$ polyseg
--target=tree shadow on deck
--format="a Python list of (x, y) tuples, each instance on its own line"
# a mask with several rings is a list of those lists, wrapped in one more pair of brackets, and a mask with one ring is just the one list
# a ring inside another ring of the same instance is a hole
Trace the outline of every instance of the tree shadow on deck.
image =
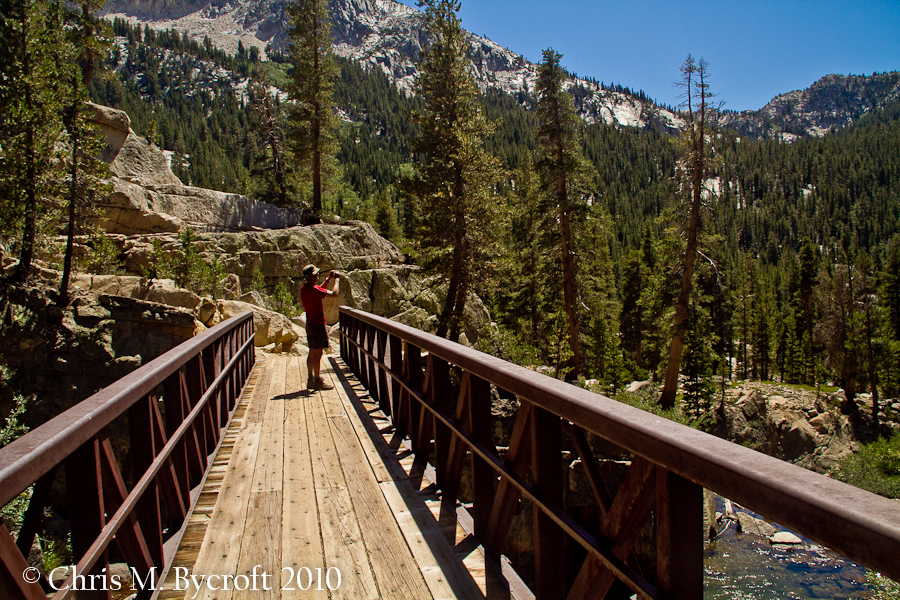
[[(497, 573), (501, 568), (488, 566), (485, 570), (487, 595), (482, 592), (471, 573), (463, 562), (464, 558), (481, 550), (479, 544), (465, 526), (464, 519), (458, 519), (457, 510), (468, 516), (462, 505), (449, 506), (440, 501), (440, 492), (435, 483), (435, 472), (431, 465), (409, 460), (412, 454), (409, 440), (398, 434), (378, 403), (354, 376), (346, 365), (334, 357), (327, 357), (331, 367), (388, 474), (402, 498), (404, 511), (408, 513), (434, 557), (438, 559), (446, 581), (456, 596), (462, 598), (482, 597), (507, 600), (511, 597), (508, 586)], [(440, 502), (439, 518), (435, 517), (428, 503)], [(457, 531), (458, 521), (465, 532), (460, 536)]]

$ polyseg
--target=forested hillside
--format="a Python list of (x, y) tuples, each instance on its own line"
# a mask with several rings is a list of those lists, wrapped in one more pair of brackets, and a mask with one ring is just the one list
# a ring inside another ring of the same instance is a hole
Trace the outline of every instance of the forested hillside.
[[(876, 390), (896, 397), (900, 367), (900, 196), (900, 104), (894, 103), (822, 138), (803, 136), (792, 143), (746, 139), (734, 130), (719, 129), (710, 140), (711, 161), (706, 172), (704, 224), (684, 372), (697, 383), (715, 374), (816, 384), (826, 382), (857, 392)], [(680, 140), (668, 134), (596, 123), (581, 126), (582, 148), (594, 171), (582, 211), (586, 224), (577, 250), (584, 283), (581, 294), (590, 314), (584, 325), (588, 376), (602, 379), (611, 389), (632, 378), (659, 376), (663, 364), (680, 270), (685, 214), (679, 168)], [(150, 136), (173, 155), (173, 169), (186, 183), (252, 195), (260, 189), (254, 170), (266, 152), (258, 129), (260, 92), (250, 80), (278, 84), (288, 67), (278, 62), (262, 62), (250, 51), (231, 56), (173, 33), (157, 33), (116, 22), (117, 48), (108, 66), (122, 74), (95, 85), (95, 100), (128, 111), (139, 134)], [(541, 221), (529, 218), (530, 170), (535, 154), (536, 98), (491, 91), (481, 97), (484, 112), (496, 125), (485, 146), (509, 171), (498, 197), (507, 212), (504, 228), (490, 252), (492, 276), (475, 287), (487, 299), (501, 328), (501, 345), (492, 349), (520, 361), (562, 365), (558, 308), (540, 291), (554, 285), (553, 260), (524, 262)], [(343, 60), (334, 98), (343, 121), (339, 157), (343, 175), (332, 183), (326, 209), (348, 218), (367, 218), (398, 243), (414, 234), (417, 217), (412, 203), (397, 184), (416, 159), (410, 149), (415, 130), (409, 115), (421, 107), (419, 99), (397, 90), (384, 76)], [(700, 385), (697, 397), (710, 398), (713, 389)]]

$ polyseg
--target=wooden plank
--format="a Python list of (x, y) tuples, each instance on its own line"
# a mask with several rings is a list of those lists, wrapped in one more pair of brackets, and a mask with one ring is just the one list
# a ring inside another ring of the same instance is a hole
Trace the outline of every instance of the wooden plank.
[(343, 598), (354, 599), (379, 597), (378, 589), (369, 564), (359, 525), (347, 487), (319, 393), (310, 396), (306, 405), (313, 476), (326, 568), (335, 567), (340, 570), (342, 582), (339, 588), (331, 593), (331, 599)]
[(286, 370), (288, 362), (285, 357), (275, 356), (271, 364), (272, 376), (268, 393), (265, 394), (262, 424), (262, 433), (252, 487), (252, 492), (261, 492), (278, 491), (282, 490), (283, 468), (283, 450), (284, 394), (286, 379)]
[(323, 380), (333, 386), (334, 389), (321, 391), (319, 395), (319, 399), (324, 409), (326, 417), (342, 416), (346, 415), (344, 407), (339, 398), (339, 394), (336, 390), (341, 387), (341, 382), (339, 378), (335, 376), (333, 369), (325, 366), (332, 364), (328, 360), (322, 367), (320, 374)]
[[(184, 567), (192, 570), (198, 558), (208, 526), (231, 460), (234, 455), (234, 445), (241, 437), (242, 417), (259, 383), (262, 366), (253, 371), (223, 439), (222, 443), (214, 459), (212, 467), (190, 518), (190, 523), (186, 529), (173, 562), (172, 567)], [(164, 575), (165, 581), (158, 596), (159, 600), (182, 600), (185, 596), (185, 590), (179, 591), (175, 589), (174, 570)]]
[[(298, 586), (296, 578), (301, 569), (308, 569), (315, 574), (317, 568), (325, 572), (323, 549), (313, 477), (307, 417), (305, 391), (306, 370), (305, 361), (294, 359), (288, 368), (286, 395), (296, 397), (285, 400), (284, 447), (284, 460), (282, 529), (281, 584), (283, 600), (327, 599), (327, 590), (317, 590), (315, 586), (307, 586), (305, 577)], [(311, 587), (307, 591), (300, 587)]]
[[(246, 575), (251, 583), (247, 589), (234, 591), (233, 596), (235, 600), (263, 599), (280, 597), (278, 581), (271, 581), (281, 569), (281, 547), (283, 459), (284, 442), (283, 438), (284, 402), (281, 398), (284, 394), (288, 361), (286, 357), (274, 356), (270, 364), (271, 380), (267, 393), (261, 392), (264, 403), (261, 433), (251, 487), (250, 500), (244, 527), (239, 560), (234, 576)], [(260, 573), (267, 573), (270, 577), (268, 583), (262, 580)]]
[[(199, 553), (193, 565), (193, 573), (200, 575), (217, 575), (234, 574), (238, 565), (243, 534), (262, 430), (261, 420), (255, 420), (251, 415), (261, 414), (265, 406), (271, 381), (271, 363), (267, 358), (256, 362), (261, 372), (240, 419), (232, 419), (231, 429), (239, 427), (236, 440), (212, 515)], [(182, 593), (182, 597), (193, 598), (195, 591), (197, 600), (230, 600), (232, 591), (195, 590), (190, 589)], [(174, 573), (171, 569), (164, 587), (170, 591), (174, 588)]]
[[(245, 575), (248, 579), (244, 590), (238, 589), (233, 592), (233, 600), (260, 600), (280, 598), (279, 572), (281, 568), (281, 534), (282, 521), (279, 517), (282, 510), (282, 490), (251, 492), (247, 516), (244, 527), (239, 560), (234, 572), (236, 576)], [(214, 533), (211, 526), (207, 536)], [(262, 577), (263, 573), (268, 574), (267, 580)], [(240, 585), (236, 580), (235, 587)]]
[[(330, 418), (331, 432), (338, 453), (355, 511), (360, 522), (364, 541), (369, 554), (373, 571), (378, 583), (379, 591), (383, 597), (416, 599), (432, 597), (423, 576), (380, 490), (348, 418), (343, 416)], [(332, 389), (322, 395), (336, 395)]]
[(264, 416), (265, 407), (272, 378), (273, 373), (272, 364), (274, 357), (264, 354), (257, 359), (258, 368), (261, 368), (262, 374), (252, 397), (242, 417), (243, 423), (252, 423), (261, 422)]
[(406, 479), (407, 475), (396, 462), (395, 453), (384, 440), (382, 430), (387, 430), (390, 426), (390, 421), (378, 410), (379, 405), (370, 398), (361, 398), (365, 391), (349, 370), (346, 364), (331, 360), (336, 375), (338, 395), (355, 430), (360, 443), (374, 474), (376, 480), (380, 483), (397, 479)]
[[(477, 584), (474, 573), (470, 573), (463, 564), (464, 556), (458, 556), (455, 550), (456, 539), (451, 543), (433, 515), (409, 481), (385, 481), (380, 484), (380, 489), (392, 511), (432, 594), (436, 600), (447, 598), (478, 598), (484, 595)], [(453, 537), (456, 538), (456, 522), (454, 517), (449, 523), (453, 528)]]
[[(240, 436), (236, 443), (227, 473), (198, 556), (193, 568), (193, 573), (198, 575), (216, 575), (233, 574), (237, 570), (245, 524), (250, 500), (251, 488), (262, 427), (262, 423), (248, 423), (242, 428)], [(205, 588), (200, 590), (191, 589), (185, 592), (185, 597), (193, 598), (196, 591), (196, 600), (227, 600), (232, 597), (231, 591), (213, 591)]]

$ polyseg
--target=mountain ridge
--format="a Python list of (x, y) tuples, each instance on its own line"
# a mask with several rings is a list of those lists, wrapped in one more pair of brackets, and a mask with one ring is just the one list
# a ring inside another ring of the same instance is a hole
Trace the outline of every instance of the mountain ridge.
[[(778, 95), (761, 109), (722, 113), (720, 123), (751, 137), (763, 138), (777, 136), (786, 141), (792, 141), (801, 135), (819, 136), (850, 123), (863, 114), (900, 98), (900, 71), (870, 76), (825, 75), (808, 88)], [(256, 46), (265, 57), (267, 49), (283, 50), (287, 43), (286, 0), (187, 0), (173, 4), (166, 0), (109, 0), (100, 14), (109, 18), (120, 17), (158, 30), (174, 28), (199, 41), (208, 36), (214, 46), (232, 54), (236, 53), (240, 42), (245, 47)], [(419, 55), (428, 42), (422, 12), (393, 0), (330, 0), (329, 7), (332, 15), (335, 54), (381, 70), (401, 89), (413, 91)], [(648, 98), (606, 88), (595, 81), (572, 76), (567, 85), (573, 93), (580, 116), (588, 123), (598, 122), (677, 133), (683, 126), (682, 118), (667, 107), (660, 106)], [(497, 88), (511, 94), (534, 94), (538, 66), (520, 55), (484, 37), (467, 32), (474, 75), (481, 89)]]
[[(287, 42), (285, 0), (189, 0), (173, 8), (164, 0), (109, 0), (100, 15), (111, 19), (117, 17), (159, 30), (174, 28), (199, 41), (208, 36), (214, 45), (232, 54), (237, 52), (239, 42), (245, 47), (256, 46), (264, 57), (268, 49), (283, 49)], [(382, 70), (401, 90), (412, 91), (417, 70), (416, 63), (423, 46), (427, 45), (423, 13), (393, 0), (331, 0), (329, 6), (333, 19), (336, 54)], [(598, 83), (573, 77), (568, 82), (569, 88), (580, 88), (576, 95), (579, 112), (588, 123), (600, 121), (639, 128), (659, 127), (674, 133), (681, 127), (681, 118), (670, 110), (656, 106), (651, 100), (604, 88)], [(467, 32), (473, 68), (477, 83), (482, 90), (493, 87), (512, 94), (534, 92), (538, 67), (520, 55), (486, 38)]]

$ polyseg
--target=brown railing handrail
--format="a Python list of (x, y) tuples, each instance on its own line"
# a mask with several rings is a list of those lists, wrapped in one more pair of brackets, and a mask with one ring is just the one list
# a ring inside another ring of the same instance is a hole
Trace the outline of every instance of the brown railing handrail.
[[(42, 599), (47, 597), (39, 583), (26, 577), (29, 571), (25, 560), (51, 493), (58, 466), (65, 466), (69, 510), (79, 516), (72, 520), (71, 542), (78, 575), (108, 577), (108, 547), (114, 538), (131, 570), (145, 580), (148, 574), (161, 575), (173, 559), (173, 546), (166, 541), (173, 535), (179, 540), (212, 462), (209, 457), (216, 451), (255, 362), (253, 312), (245, 312), (191, 338), (0, 450), (0, 505), (4, 505), (32, 484), (36, 484), (17, 540), (0, 523), (0, 592), (14, 598)], [(131, 438), (128, 455), (116, 457), (106, 427), (127, 415)], [(73, 573), (54, 597), (64, 600), (73, 596)], [(77, 590), (79, 598), (107, 598), (107, 589)], [(120, 468), (122, 461), (131, 461), (133, 482), (130, 490)], [(151, 598), (156, 590), (148, 588), (138, 591), (138, 599)]]
[[(717, 493), (894, 579), (900, 578), (900, 503), (868, 492), (805, 469), (541, 374), (393, 321), (347, 307), (340, 308), (348, 327), (342, 324), (342, 337), (363, 353), (371, 366), (383, 358), (373, 351), (372, 333), (361, 332), (357, 337), (343, 329), (351, 329), (353, 319), (399, 339), (554, 414), (603, 438), (671, 473)], [(382, 363), (375, 365), (374, 370), (385, 373), (409, 390), (409, 385), (393, 357), (393, 369)]]
[(0, 507), (5, 505), (67, 457), (84, 443), (94, 437), (105, 427), (185, 365), (188, 360), (227, 334), (253, 318), (253, 313), (248, 311), (215, 326), (186, 341), (80, 402), (64, 412), (0, 449)]

